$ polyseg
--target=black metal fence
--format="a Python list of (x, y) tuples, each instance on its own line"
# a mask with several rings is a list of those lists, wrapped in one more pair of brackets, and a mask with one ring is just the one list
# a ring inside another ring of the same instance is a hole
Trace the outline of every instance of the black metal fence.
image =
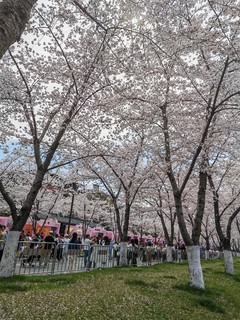
[(117, 265), (117, 259), (112, 258), (112, 253), (109, 246), (93, 245), (91, 247), (80, 244), (61, 243), (59, 244), (42, 242), (40, 243), (22, 241), (24, 242), (19, 242), (16, 258), (15, 267), (15, 274), (50, 274), (67, 273), (85, 271), (91, 268), (96, 268), (113, 267)]
[[(120, 258), (119, 247), (105, 246), (94, 244), (91, 247), (80, 244), (60, 243), (58, 245), (54, 243), (27, 241), (21, 241), (18, 245), (15, 262), (15, 274), (54, 274), (80, 272), (96, 268), (106, 268), (119, 266)], [(166, 261), (166, 251), (155, 248), (150, 252), (148, 252), (146, 247), (141, 247), (135, 248), (129, 247), (127, 250), (127, 261), (128, 265), (137, 266), (154, 264)], [(185, 250), (179, 250), (172, 248), (172, 262), (180, 262), (187, 259), (187, 255)], [(222, 258), (222, 252), (212, 251), (209, 254), (208, 259)], [(202, 259), (206, 258), (201, 251), (201, 257)]]

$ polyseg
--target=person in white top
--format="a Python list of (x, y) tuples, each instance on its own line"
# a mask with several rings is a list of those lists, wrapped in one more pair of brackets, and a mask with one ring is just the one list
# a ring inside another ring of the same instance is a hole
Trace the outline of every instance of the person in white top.
[(65, 234), (63, 239), (62, 240), (62, 258), (64, 262), (67, 258), (68, 252), (68, 245), (70, 240), (69, 235), (70, 234)]
[(90, 264), (90, 257), (91, 253), (90, 249), (91, 245), (91, 242), (89, 234), (88, 233), (85, 237), (85, 238), (82, 243), (83, 244), (84, 260), (84, 267), (87, 267), (88, 268)]

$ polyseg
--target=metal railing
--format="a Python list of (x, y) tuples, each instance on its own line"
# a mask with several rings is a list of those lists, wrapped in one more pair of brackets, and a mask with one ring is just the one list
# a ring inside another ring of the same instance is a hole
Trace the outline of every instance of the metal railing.
[[(119, 250), (115, 250), (115, 248), (111, 246), (105, 246), (94, 244), (88, 247), (82, 244), (60, 243), (59, 244), (46, 242), (20, 241), (18, 245), (15, 261), (15, 274), (24, 274), (28, 275), (39, 274), (56, 274), (80, 272), (96, 268), (106, 268), (119, 266), (120, 259)], [(158, 248), (154, 249), (151, 254), (147, 253), (146, 247), (138, 247), (137, 250), (130, 247), (127, 250), (127, 263), (132, 266), (153, 264), (166, 261), (166, 252), (161, 250)], [(172, 254), (173, 262), (180, 262), (187, 259), (186, 251), (179, 249), (173, 249)], [(208, 259), (222, 258), (222, 252), (217, 252), (211, 251), (209, 255)], [(203, 253), (201, 253), (201, 258), (204, 259)]]
[(109, 246), (93, 245), (90, 247), (80, 244), (60, 243), (61, 244), (41, 242), (40, 243), (23, 241), (24, 242), (19, 242), (18, 250), (16, 255), (15, 270), (15, 274), (53, 274), (64, 273), (79, 272), (88, 270), (91, 268), (100, 268), (113, 267), (117, 265), (117, 260), (112, 255)]

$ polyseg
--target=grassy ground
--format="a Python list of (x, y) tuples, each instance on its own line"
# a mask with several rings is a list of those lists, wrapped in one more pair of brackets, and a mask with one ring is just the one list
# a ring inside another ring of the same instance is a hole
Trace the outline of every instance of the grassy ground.
[(0, 280), (0, 320), (39, 320), (43, 319), (50, 320), (74, 320), (124, 320), (128, 319), (135, 320), (155, 320), (159, 319), (182, 320), (196, 320), (200, 319), (209, 320), (221, 319), (228, 320), (240, 320), (240, 258), (234, 261), (236, 276), (224, 275), (223, 268), (223, 261), (210, 261), (202, 263), (206, 290), (195, 290), (189, 287), (188, 280), (187, 264), (161, 264), (156, 266), (118, 269), (106, 269), (76, 274), (47, 276), (14, 276), (13, 278)]

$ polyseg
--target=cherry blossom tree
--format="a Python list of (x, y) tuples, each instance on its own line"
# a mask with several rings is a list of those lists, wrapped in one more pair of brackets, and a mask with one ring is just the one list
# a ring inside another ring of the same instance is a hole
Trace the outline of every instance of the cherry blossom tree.
[[(88, 161), (86, 164), (86, 168), (95, 174), (109, 195), (115, 212), (118, 235), (121, 242), (121, 265), (126, 265), (126, 254), (130, 217), (131, 219), (131, 212), (141, 187), (147, 182), (151, 175), (151, 169), (152, 167), (150, 163), (146, 164), (144, 159), (146, 142), (146, 137), (144, 132), (141, 127), (137, 129), (138, 125), (137, 125), (134, 132), (133, 127), (131, 134), (128, 133), (120, 135), (117, 143), (104, 141), (106, 142), (100, 146), (90, 143), (91, 147), (94, 148), (102, 149), (102, 156), (97, 158), (93, 162)], [(103, 156), (106, 154), (106, 150), (108, 150), (108, 156)]]
[[(142, 102), (144, 111), (141, 115), (152, 127), (152, 136), (157, 137), (158, 130), (159, 142), (155, 145), (156, 154), (160, 154), (159, 160), (165, 162), (161, 169), (165, 171), (171, 184), (179, 226), (183, 238), (188, 250), (188, 255), (190, 282), (193, 287), (204, 288), (204, 284), (200, 262), (199, 245), (199, 240), (201, 232), (201, 223), (204, 215), (207, 181), (207, 149), (212, 136), (210, 131), (213, 123), (220, 118), (219, 114), (224, 113), (227, 107), (238, 104), (240, 91), (236, 84), (236, 71), (238, 67), (238, 62), (235, 50), (230, 47), (219, 26), (206, 1), (199, 3), (183, 1), (176, 2), (173, 9), (167, 1), (155, 1), (150, 3), (135, 2), (142, 14), (136, 24), (135, 34), (131, 48), (131, 55), (128, 60), (131, 64), (131, 78), (126, 74), (131, 84), (124, 93), (130, 101), (137, 100)], [(198, 179), (198, 189), (190, 196), (195, 197), (196, 210), (192, 235), (188, 227), (183, 202), (183, 195), (193, 176)], [(232, 23), (229, 32), (236, 42), (239, 37), (239, 29), (235, 14), (229, 10), (223, 13), (224, 19), (230, 18)], [(140, 18), (145, 14), (144, 21), (149, 21), (145, 28)], [(140, 52), (142, 53), (140, 64), (137, 58)], [(216, 142), (216, 152), (218, 147)]]
[[(147, 190), (147, 193), (145, 195), (145, 200), (156, 212), (161, 222), (165, 240), (167, 247), (166, 258), (167, 262), (172, 262), (173, 258), (172, 251), (174, 243), (176, 239), (176, 212), (174, 202), (172, 198), (172, 194), (169, 189), (170, 187), (165, 179), (161, 178), (157, 174), (158, 180), (155, 181), (151, 190)], [(142, 196), (144, 200), (144, 195), (142, 195)]]
[[(148, 123), (152, 136), (152, 148), (158, 156), (162, 171), (167, 174), (171, 186), (175, 204), (179, 227), (188, 251), (190, 282), (193, 287), (204, 288), (204, 283), (200, 261), (199, 240), (201, 233), (201, 226), (205, 208), (207, 185), (207, 174), (208, 146), (212, 144), (210, 140), (215, 139), (215, 152), (218, 151), (217, 137), (212, 135), (211, 131), (215, 122), (221, 123), (222, 114), (229, 116), (226, 110), (238, 105), (240, 92), (236, 80), (239, 64), (237, 50), (229, 43), (228, 39), (237, 44), (239, 37), (239, 28), (238, 19), (233, 9), (224, 7), (221, 13), (221, 19), (230, 21), (228, 31), (224, 33), (210, 3), (206, 1), (199, 3), (184, 1), (175, 2), (174, 8), (166, 1), (142, 2), (136, 0), (134, 4), (138, 17), (132, 16), (128, 26), (124, 28), (126, 38), (129, 33), (129, 40), (123, 43), (124, 47), (117, 48), (120, 55), (124, 50), (125, 62), (117, 66), (121, 70), (122, 82), (112, 88), (119, 97), (117, 109), (113, 108), (111, 114), (114, 118), (125, 111), (126, 118)], [(184, 204), (187, 187), (194, 178), (197, 186), (190, 196), (195, 199), (195, 214), (191, 228), (187, 223), (188, 215)], [(218, 7), (222, 7), (224, 2), (219, 2)]]
[[(168, 177), (180, 230), (188, 251), (190, 283), (195, 287), (204, 288), (199, 252), (199, 241), (206, 200), (209, 151), (217, 153), (219, 149), (219, 136), (213, 133), (214, 128), (220, 128), (224, 117), (236, 114), (239, 103), (239, 88), (236, 81), (239, 71), (238, 45), (239, 35), (239, 18), (234, 10), (239, 1), (219, 1), (215, 4), (210, 1), (175, 1), (174, 6), (166, 0), (148, 1), (87, 1), (83, 4), (78, 1), (49, 1), (47, 6), (37, 6), (32, 20), (17, 48), (9, 50), (9, 54), (4, 56), (1, 62), (1, 125), (3, 149), (8, 147), (10, 139), (14, 140), (19, 151), (25, 144), (25, 158), (34, 159), (32, 186), (19, 210), (0, 179), (0, 192), (10, 207), (14, 222), (13, 231), (20, 230), (28, 217), (47, 172), (62, 164), (71, 163), (84, 156), (90, 160), (87, 164), (108, 191), (115, 209), (119, 235), (125, 244), (129, 227), (130, 213), (143, 185), (153, 181), (152, 168), (157, 162), (160, 173)], [(119, 203), (124, 204), (122, 225), (120, 219)], [(196, 213), (192, 218), (193, 224), (188, 224), (189, 210)]]
[[(229, 165), (223, 173), (221, 179), (219, 179), (219, 174), (217, 179), (214, 179), (214, 172), (208, 174), (208, 179), (212, 194), (213, 200), (214, 215), (215, 219), (216, 228), (222, 247), (223, 247), (224, 257), (225, 272), (230, 274), (234, 274), (233, 255), (232, 257), (231, 245), (232, 231), (233, 223), (240, 211), (240, 207), (238, 204), (240, 194), (239, 185), (239, 176), (236, 172), (236, 169), (231, 160)], [(223, 225), (223, 221), (225, 222)], [(234, 171), (235, 175), (233, 173)]]
[[(34, 172), (30, 188), (27, 193), (20, 209), (18, 209), (14, 200), (7, 191), (2, 181), (0, 179), (0, 192), (10, 208), (13, 221), (13, 226), (8, 238), (5, 252), (9, 253), (2, 259), (1, 270), (2, 276), (9, 276), (12, 271), (15, 251), (17, 244), (19, 232), (26, 222), (38, 193), (42, 186), (44, 177), (50, 168), (50, 164), (61, 159), (61, 155), (56, 151), (60, 148), (65, 155), (68, 143), (72, 140), (70, 123), (74, 121), (79, 122), (84, 108), (91, 108), (94, 104), (94, 97), (108, 85), (103, 74), (105, 66), (101, 66), (104, 58), (103, 54), (107, 43), (111, 37), (105, 30), (99, 32), (96, 28), (96, 24), (86, 19), (86, 16), (73, 10), (72, 4), (67, 1), (60, 3), (53, 1), (47, 6), (38, 6), (31, 22), (32, 27), (22, 40), (17, 49), (9, 51), (9, 54), (2, 59), (1, 78), (1, 107), (3, 116), (1, 120), (2, 131), (5, 135), (5, 143), (12, 137), (16, 140), (16, 148), (20, 148), (26, 144), (28, 152), (28, 156), (35, 160)], [(72, 53), (75, 49), (76, 42), (81, 48), (73, 58)]]

